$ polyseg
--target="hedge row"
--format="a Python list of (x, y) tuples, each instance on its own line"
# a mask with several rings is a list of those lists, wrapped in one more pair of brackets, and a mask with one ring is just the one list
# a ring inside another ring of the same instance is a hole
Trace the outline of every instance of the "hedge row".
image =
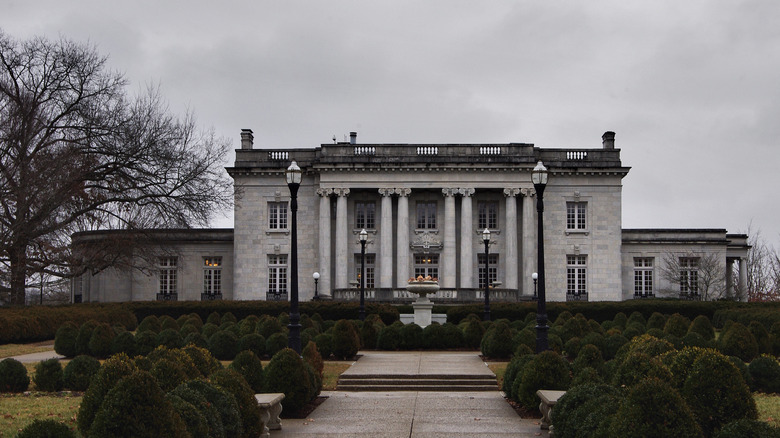
[(51, 306), (40, 306), (0, 308), (0, 344), (11, 343), (33, 342), (53, 339), (59, 327), (70, 321), (78, 326), (90, 320), (124, 326), (127, 330), (134, 330), (138, 320), (131, 310), (121, 303), (107, 303), (105, 304), (86, 304)]

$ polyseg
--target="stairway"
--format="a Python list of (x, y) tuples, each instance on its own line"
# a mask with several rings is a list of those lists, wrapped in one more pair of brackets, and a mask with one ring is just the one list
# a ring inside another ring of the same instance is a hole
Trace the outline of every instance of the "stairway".
[(440, 392), (459, 391), (463, 392), (484, 391), (499, 391), (496, 378), (482, 374), (429, 374), (410, 374), (406, 375), (398, 374), (367, 374), (363, 375), (349, 374), (343, 374), (338, 378), (337, 391), (372, 391), (376, 392), (393, 391), (419, 391)]

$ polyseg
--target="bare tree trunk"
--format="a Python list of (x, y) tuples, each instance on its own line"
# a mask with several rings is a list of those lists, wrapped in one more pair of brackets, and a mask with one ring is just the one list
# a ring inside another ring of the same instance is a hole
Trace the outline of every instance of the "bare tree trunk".
[(27, 256), (25, 246), (16, 246), (9, 248), (10, 268), (10, 305), (25, 305), (26, 290), (26, 278)]

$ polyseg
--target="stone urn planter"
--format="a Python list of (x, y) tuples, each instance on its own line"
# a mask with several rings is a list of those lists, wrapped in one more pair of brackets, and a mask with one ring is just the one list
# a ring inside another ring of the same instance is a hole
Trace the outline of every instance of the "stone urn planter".
[(431, 319), (433, 303), (429, 300), (428, 295), (437, 293), (439, 289), (438, 280), (430, 277), (423, 278), (421, 276), (416, 279), (410, 279), (406, 287), (407, 291), (418, 295), (418, 297), (412, 305), (414, 310), (414, 323), (423, 328), (431, 324)]

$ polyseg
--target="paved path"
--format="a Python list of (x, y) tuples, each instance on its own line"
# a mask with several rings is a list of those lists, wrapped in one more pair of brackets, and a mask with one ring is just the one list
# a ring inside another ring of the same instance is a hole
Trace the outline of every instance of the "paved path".
[[(400, 438), (467, 437), (548, 437), (547, 432), (540, 429), (538, 420), (521, 419), (498, 392), (418, 392), (414, 391), (358, 392), (330, 391), (322, 394), (329, 397), (305, 420), (283, 419), (283, 430), (271, 432), (271, 438), (338, 437)], [(364, 352), (362, 357), (347, 370), (344, 374), (451, 374), (478, 373), (493, 374), (475, 353), (451, 352)]]
[(20, 362), (25, 363), (34, 363), (42, 361), (53, 358), (60, 359), (64, 359), (65, 357), (56, 353), (55, 351), (51, 350), (42, 352), (26, 354), (25, 355), (11, 356)]

